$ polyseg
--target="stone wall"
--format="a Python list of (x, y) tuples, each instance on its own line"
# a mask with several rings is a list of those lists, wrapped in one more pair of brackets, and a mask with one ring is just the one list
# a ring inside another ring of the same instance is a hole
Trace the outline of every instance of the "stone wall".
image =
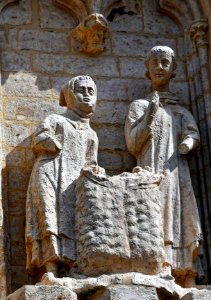
[[(61, 87), (69, 78), (79, 74), (87, 74), (92, 76), (96, 82), (98, 89), (98, 104), (96, 112), (92, 119), (92, 126), (96, 131), (100, 141), (99, 160), (99, 165), (106, 168), (109, 174), (118, 174), (125, 170), (130, 170), (135, 165), (135, 161), (127, 152), (124, 136), (124, 122), (129, 103), (133, 100), (144, 96), (149, 88), (149, 83), (145, 76), (144, 59), (148, 50), (153, 46), (159, 44), (170, 46), (175, 50), (178, 64), (177, 75), (172, 84), (172, 90), (178, 94), (181, 101), (187, 108), (191, 108), (186, 61), (182, 28), (168, 17), (158, 11), (158, 0), (140, 0), (140, 9), (136, 13), (113, 10), (109, 22), (110, 34), (106, 43), (106, 51), (98, 56), (90, 56), (76, 52), (71, 46), (70, 31), (77, 25), (69, 13), (55, 6), (53, 0), (20, 0), (19, 4), (4, 8), (0, 15), (1, 59), (1, 67), (2, 103), (1, 108), (2, 132), (3, 176), (3, 203), (6, 232), (6, 259), (8, 263), (8, 288), (10, 292), (27, 283), (33, 283), (33, 278), (28, 277), (25, 268), (26, 254), (25, 256), (24, 233), (25, 203), (27, 186), (34, 160), (34, 156), (30, 148), (31, 137), (38, 123), (46, 116), (54, 112), (60, 113), (64, 110), (58, 106), (58, 98)], [(192, 173), (196, 175), (196, 166), (192, 163)]]

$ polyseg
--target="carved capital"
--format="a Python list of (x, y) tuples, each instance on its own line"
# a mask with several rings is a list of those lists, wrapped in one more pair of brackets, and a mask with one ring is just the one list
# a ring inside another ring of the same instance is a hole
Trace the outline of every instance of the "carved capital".
[(92, 14), (86, 17), (71, 33), (72, 43), (74, 49), (84, 53), (91, 54), (99, 54), (105, 50), (105, 40), (107, 35), (108, 29), (108, 24), (106, 20), (103, 15), (99, 14), (95, 13), (97, 14)]
[(207, 20), (201, 19), (203, 20), (198, 20), (191, 24), (189, 31), (190, 32), (190, 36), (194, 42), (195, 42), (196, 46), (202, 46), (208, 44), (208, 24)]
[(19, 2), (19, 0), (0, 0), (0, 13), (7, 5), (17, 2)]

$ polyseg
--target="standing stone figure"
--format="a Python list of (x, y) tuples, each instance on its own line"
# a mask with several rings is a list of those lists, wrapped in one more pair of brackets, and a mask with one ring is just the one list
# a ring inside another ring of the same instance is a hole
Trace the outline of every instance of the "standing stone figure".
[(176, 68), (175, 56), (173, 50), (166, 46), (156, 46), (151, 49), (145, 62), (147, 69), (147, 77), (152, 81), (152, 94), (146, 99), (140, 99), (135, 101), (131, 104), (126, 122), (125, 131), (126, 140), (129, 151), (137, 158), (137, 165), (143, 168), (147, 168), (158, 174), (162, 172), (165, 176), (160, 187), (163, 210), (163, 219), (164, 237), (166, 257), (165, 263), (166, 269), (172, 268), (172, 274), (177, 278), (178, 282), (189, 276), (189, 278), (196, 276), (196, 270), (194, 266), (202, 236), (196, 201), (192, 187), (188, 164), (185, 155), (199, 144), (199, 133), (195, 120), (189, 111), (181, 106), (177, 97), (169, 91), (169, 83), (171, 78), (175, 77), (174, 72)]
[(53, 114), (46, 118), (44, 122), (40, 125), (34, 135), (32, 146), (33, 150), (37, 157), (31, 176), (28, 189), (26, 209), (26, 238), (27, 268), (30, 273), (35, 273), (40, 270), (52, 272), (57, 276), (58, 265), (71, 266), (75, 260), (75, 236), (74, 232), (75, 182), (79, 176), (82, 168), (95, 165), (94, 170), (100, 169), (97, 165), (98, 139), (95, 132), (91, 129), (89, 121), (91, 116), (95, 110), (97, 93), (96, 86), (91, 77), (87, 76), (79, 76), (72, 79), (62, 88), (60, 96), (60, 106), (67, 106), (67, 111), (62, 115)]

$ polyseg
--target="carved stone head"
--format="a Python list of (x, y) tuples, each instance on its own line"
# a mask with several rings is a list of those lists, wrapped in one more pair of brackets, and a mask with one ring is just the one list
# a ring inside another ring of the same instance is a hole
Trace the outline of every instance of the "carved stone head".
[(81, 116), (91, 115), (94, 111), (96, 106), (97, 96), (97, 89), (95, 83), (91, 77), (87, 75), (82, 75), (73, 78), (62, 88), (59, 101), (61, 106), (67, 106), (68, 108), (69, 109), (74, 111)]
[(167, 84), (170, 80), (170, 79), (175, 77), (176, 75), (174, 72), (176, 68), (176, 63), (174, 51), (169, 47), (167, 46), (154, 46), (149, 52), (145, 61), (145, 65), (147, 69), (146, 76), (148, 78), (152, 81), (152, 83), (158, 86)]
[(71, 35), (73, 46), (74, 49), (88, 54), (99, 54), (105, 50), (105, 41), (108, 30), (108, 24), (106, 20), (103, 15), (96, 13), (89, 15), (72, 31)]

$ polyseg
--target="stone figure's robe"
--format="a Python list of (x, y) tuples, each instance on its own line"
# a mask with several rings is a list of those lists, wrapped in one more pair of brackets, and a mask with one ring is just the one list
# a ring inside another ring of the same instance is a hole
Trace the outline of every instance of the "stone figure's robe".
[(42, 267), (47, 262), (62, 262), (70, 265), (75, 259), (74, 213), (75, 201), (75, 195), (74, 191), (75, 185), (75, 180), (79, 177), (82, 167), (97, 164), (98, 141), (96, 134), (91, 128), (89, 124), (89, 119), (82, 119), (69, 109), (65, 115), (50, 115), (38, 128), (33, 139), (33, 151), (38, 154), (31, 176), (27, 195), (26, 214), (26, 238), (27, 260), (27, 269), (33, 273), (33, 269)]
[(199, 135), (197, 126), (190, 112), (178, 104), (178, 101), (174, 95), (170, 93), (159, 93), (160, 103), (157, 112), (155, 113), (151, 124), (147, 123), (146, 112), (151, 100), (137, 100), (132, 103), (130, 107), (129, 114), (126, 121), (125, 132), (126, 140), (129, 151), (137, 158), (137, 165), (143, 167), (149, 167), (156, 173), (164, 173), (165, 176), (160, 188), (161, 194), (161, 200), (163, 204), (163, 219), (164, 237), (166, 252), (166, 262), (171, 265), (175, 272), (194, 272), (194, 268), (193, 261), (198, 252), (199, 243), (202, 237), (197, 206), (191, 182), (188, 163), (184, 155), (180, 154), (178, 148), (181, 142), (190, 136), (194, 141), (194, 148), (199, 144)]

